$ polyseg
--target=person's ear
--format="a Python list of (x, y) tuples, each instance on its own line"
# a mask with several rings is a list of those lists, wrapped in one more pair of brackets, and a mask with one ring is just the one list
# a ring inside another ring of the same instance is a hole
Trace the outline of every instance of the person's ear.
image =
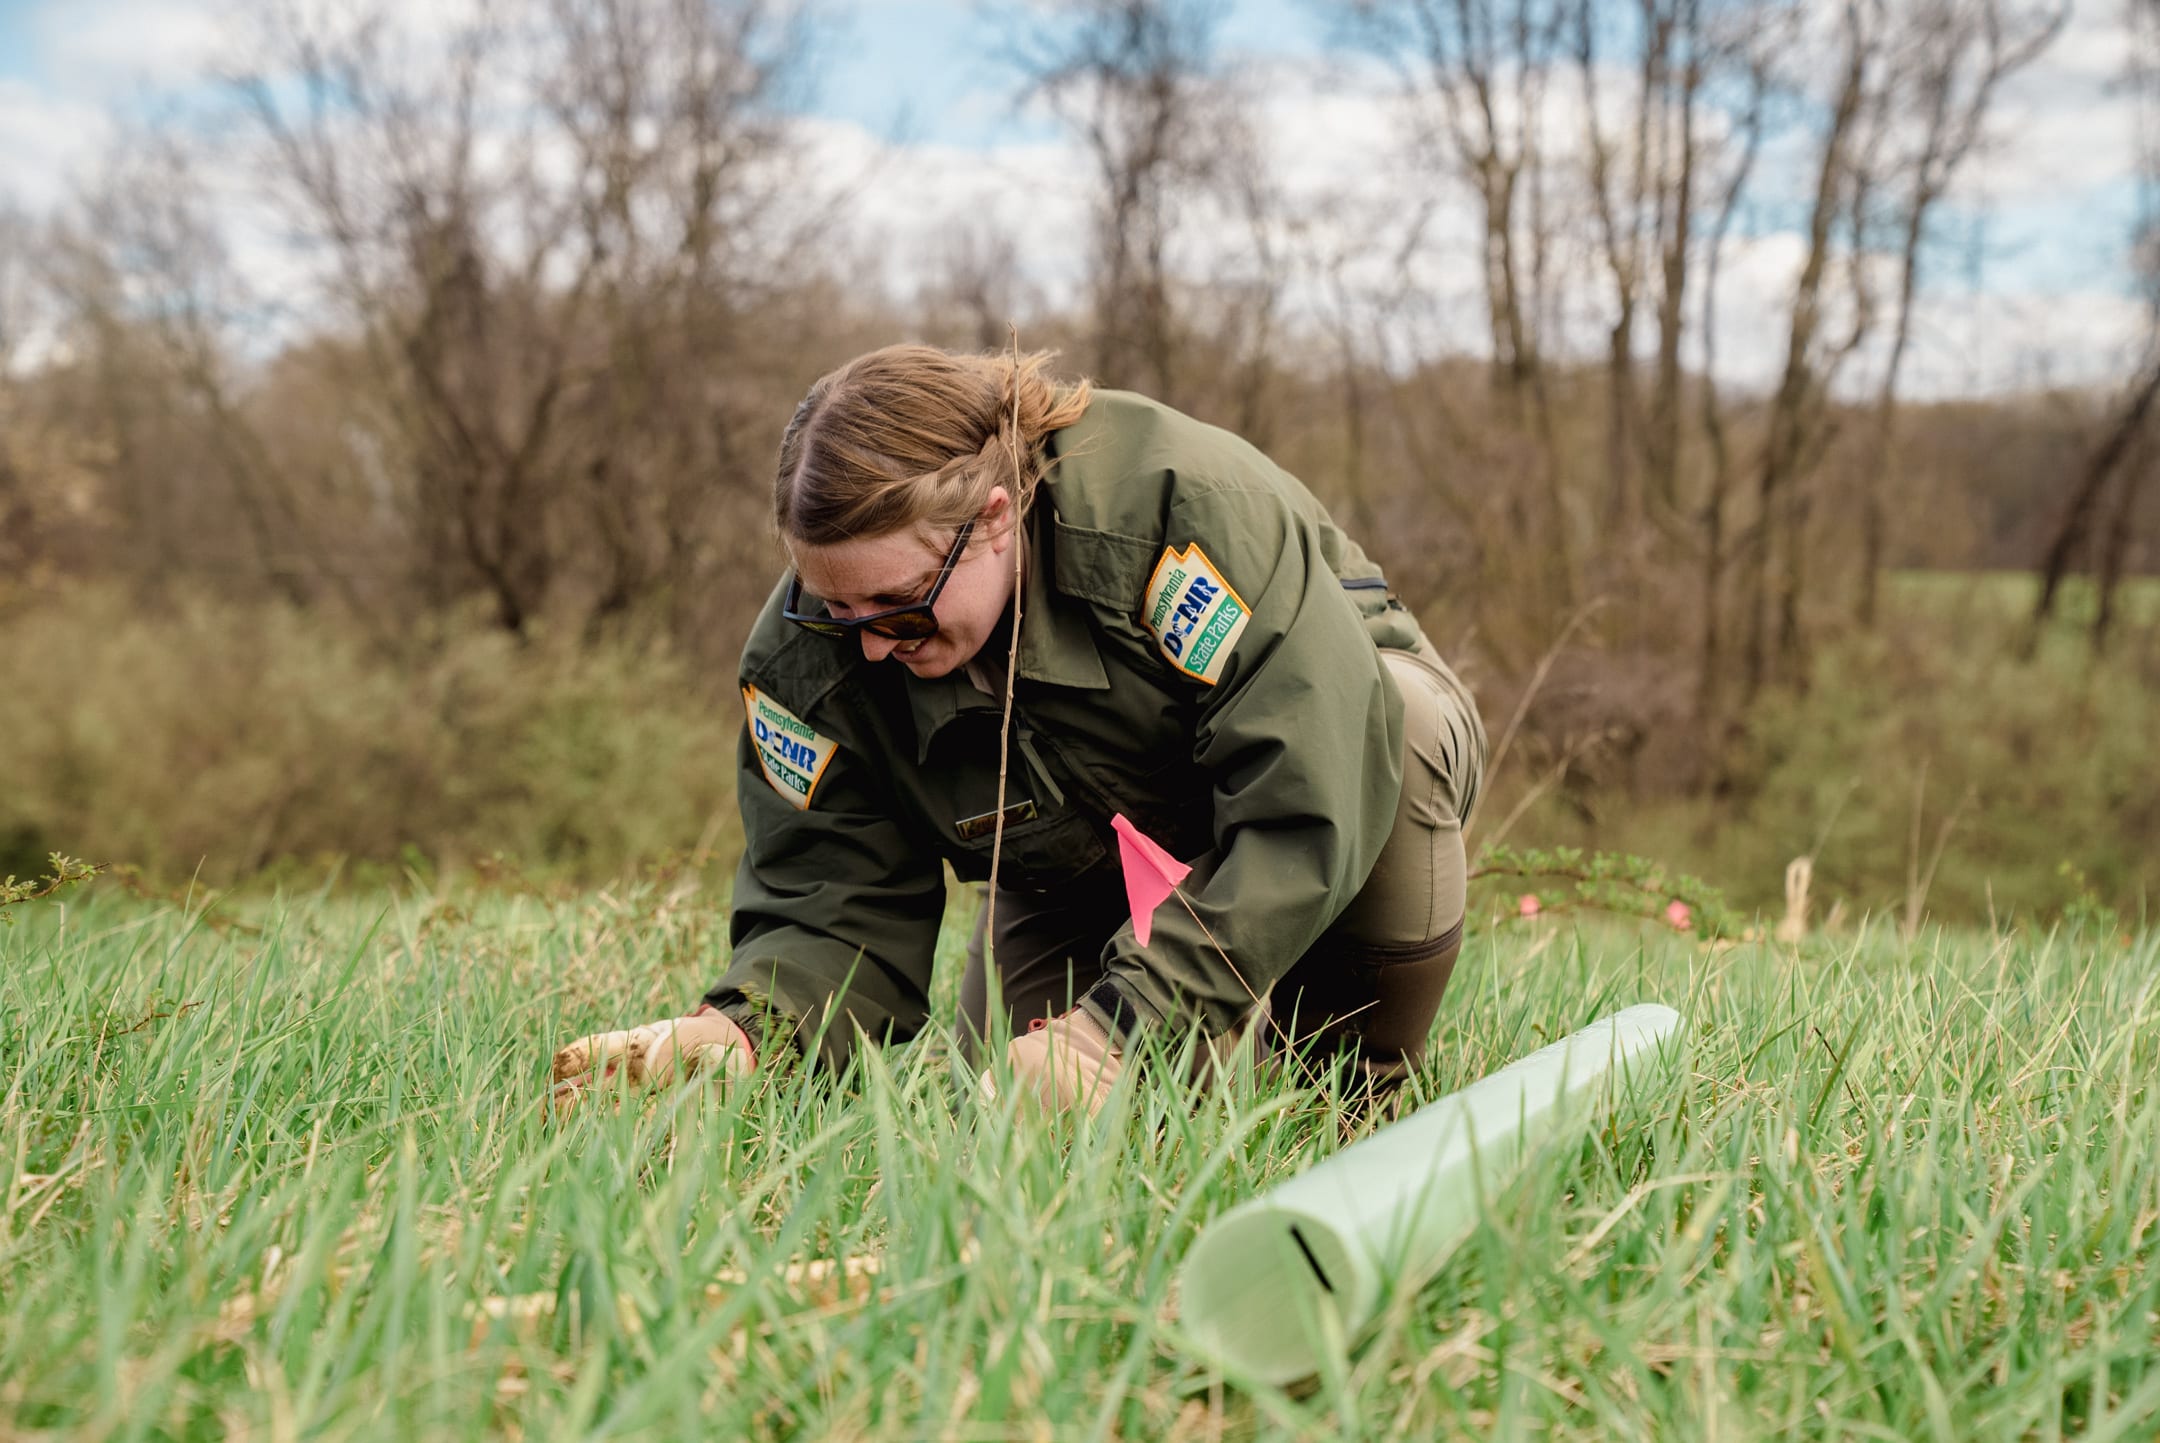
[(1011, 544), (1015, 533), (1015, 513), (1010, 492), (1002, 484), (992, 488), (979, 515), (978, 531), (988, 535), (993, 555), (1002, 555)]

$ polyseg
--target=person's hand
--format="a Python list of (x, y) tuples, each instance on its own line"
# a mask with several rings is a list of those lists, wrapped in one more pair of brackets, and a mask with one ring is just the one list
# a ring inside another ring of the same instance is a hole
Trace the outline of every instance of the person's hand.
[(1014, 1085), (1026, 1096), (1053, 1112), (1080, 1111), (1096, 1115), (1123, 1069), (1123, 1061), (1113, 1042), (1092, 1017), (1077, 1008), (1047, 1020), (1037, 1019), (1026, 1033), (1012, 1039), (1006, 1053)]
[(742, 1076), (755, 1069), (755, 1051), (746, 1032), (707, 1003), (688, 1016), (663, 1020), (632, 1029), (590, 1035), (561, 1048), (553, 1058), (551, 1104), (558, 1117), (575, 1109), (587, 1091), (604, 1086), (659, 1087), (699, 1075)]

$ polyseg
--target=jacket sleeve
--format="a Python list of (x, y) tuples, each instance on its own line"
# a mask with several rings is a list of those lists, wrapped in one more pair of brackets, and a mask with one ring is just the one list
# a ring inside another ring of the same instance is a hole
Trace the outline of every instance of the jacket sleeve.
[[(1250, 611), (1211, 687), (1202, 679), (1192, 762), (1211, 780), (1214, 848), (1198, 859), (1182, 889), (1206, 930), (1174, 898), (1156, 909), (1149, 947), (1140, 949), (1128, 922), (1107, 944), (1104, 961), (1113, 987), (1142, 1010), (1170, 1023), (1196, 1017), (1211, 1035), (1236, 1025), (1347, 906), (1363, 886), (1393, 826), (1401, 784), (1402, 704), (1358, 615), (1321, 551), (1314, 524), (1273, 491), (1209, 488), (1172, 505), (1167, 540), (1173, 552), (1195, 546)], [(1152, 587), (1139, 620), (1152, 633)], [(1101, 1022), (1116, 1022), (1098, 1002), (1089, 1003)]]
[(873, 1039), (907, 1040), (922, 1027), (945, 893), (942, 869), (933, 851), (913, 846), (871, 782), (865, 760), (841, 747), (816, 783), (808, 805), (799, 810), (766, 780), (747, 726), (739, 742), (737, 797), (746, 843), (733, 894), (730, 964), (705, 999), (762, 1041), (781, 1028), (791, 1029), (795, 1047), (837, 1067), (851, 1055), (857, 1028)]

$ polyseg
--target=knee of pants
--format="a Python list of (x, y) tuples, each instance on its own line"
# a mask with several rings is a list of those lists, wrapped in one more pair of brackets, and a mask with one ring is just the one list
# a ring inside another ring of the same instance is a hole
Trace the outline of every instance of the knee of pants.
[(1271, 1000), (1279, 1034), (1296, 1046), (1316, 1045), (1321, 1051), (1350, 1050), (1367, 1063), (1384, 1068), (1413, 1066), (1421, 1059), (1460, 951), (1463, 924), (1459, 921), (1439, 937), (1401, 948), (1343, 946), (1309, 953), (1276, 990)]
[(1422, 754), (1433, 775), (1436, 808), (1452, 814), (1458, 824), (1467, 826), (1481, 792), (1489, 742), (1471, 692), (1428, 642), (1418, 652), (1386, 651), (1382, 657), (1405, 700), (1405, 785), (1410, 782), (1412, 754)]
[(1331, 942), (1399, 948), (1436, 938), (1462, 919), (1466, 903), (1467, 861), (1462, 831), (1481, 785), (1485, 750), (1484, 731), (1466, 691), (1435, 655), (1392, 651), (1382, 654), (1404, 698), (1403, 780), (1393, 827), (1364, 886), (1329, 931)]
[[(977, 1061), (996, 1030), (991, 1021), (993, 1014), (1016, 1036), (1032, 1024), (1068, 1010), (1103, 973), (1098, 957), (1119, 913), (1099, 881), (1093, 888), (1078, 888), (1060, 903), (1049, 904), (1002, 891), (996, 900), (997, 937), (988, 937), (988, 890), (971, 932), (960, 990), (959, 1038), (965, 1056)], [(1122, 899), (1122, 884), (1113, 873), (1108, 880)]]

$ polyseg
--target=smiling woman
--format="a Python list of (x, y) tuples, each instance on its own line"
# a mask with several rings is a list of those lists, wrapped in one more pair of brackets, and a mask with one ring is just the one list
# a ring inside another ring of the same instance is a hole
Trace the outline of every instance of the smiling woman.
[[(1462, 938), (1464, 823), (1476, 798), (1486, 742), (1473, 702), (1367, 558), (1301, 485), (1246, 442), (1139, 396), (1052, 381), (1046, 356), (970, 356), (899, 345), (865, 355), (820, 380), (798, 408), (780, 444), (773, 513), (793, 559), (744, 648), (738, 798), (746, 831), (727, 973), (659, 1050), (697, 1065), (785, 1044), (842, 1060), (861, 1038), (903, 1040), (922, 1028), (948, 864), (967, 880), (997, 877), (995, 952), (978, 937), (962, 987), (963, 1041), (974, 1048), (1010, 1028), (1009, 1063), (1018, 1082), (1054, 1104), (1096, 1108), (1141, 1038), (1197, 1030), (1211, 1055), (1239, 1043), (1315, 1045), (1389, 1086), (1420, 1058)], [(1191, 867), (1186, 909), (1165, 910), (1143, 946), (1127, 919), (1111, 823), (1123, 814)], [(593, 1038), (558, 1055), (557, 1078), (569, 1095), (610, 1073), (609, 1056), (651, 1028)], [(614, 1076), (675, 1075), (634, 1054)]]
[(842, 639), (858, 634), (858, 628), (903, 641), (919, 641), (934, 635), (938, 628), (936, 604), (974, 529), (972, 520), (959, 528), (941, 566), (929, 580), (870, 594), (868, 610), (842, 602), (829, 602), (825, 615), (801, 611), (802, 593), (800, 571), (789, 589), (783, 612), (786, 619), (820, 634)]
[[(976, 655), (1012, 599), (1017, 515), (1024, 514), (1042, 477), (1041, 441), (1085, 414), (1092, 393), (1085, 383), (1063, 390), (1045, 378), (1047, 355), (986, 362), (923, 347), (900, 347), (872, 353), (821, 380), (799, 406), (783, 439), (774, 498), (776, 520), (793, 553), (798, 577), (783, 615), (824, 634), (858, 635), (867, 661), (893, 655), (921, 678), (946, 676)], [(803, 587), (825, 600), (824, 617), (804, 614), (793, 601)]]

